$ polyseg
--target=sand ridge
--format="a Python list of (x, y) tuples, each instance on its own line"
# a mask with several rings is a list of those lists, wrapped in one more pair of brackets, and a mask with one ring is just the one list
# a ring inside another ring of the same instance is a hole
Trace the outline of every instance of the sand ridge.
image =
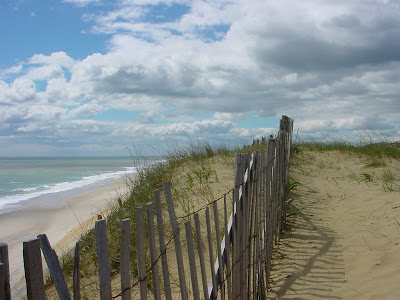
[[(293, 209), (297, 216), (293, 222), (292, 233), (284, 236), (282, 240), (272, 274), (273, 283), (270, 299), (400, 299), (400, 291), (397, 287), (400, 280), (400, 200), (400, 191), (389, 192), (386, 185), (389, 184), (396, 189), (400, 176), (400, 165), (398, 161), (387, 159), (386, 166), (368, 167), (368, 160), (355, 154), (331, 151), (329, 152), (306, 152), (299, 154), (293, 162), (291, 173), (293, 180), (302, 183), (294, 194)], [(393, 175), (392, 181), (388, 181), (388, 173)]]

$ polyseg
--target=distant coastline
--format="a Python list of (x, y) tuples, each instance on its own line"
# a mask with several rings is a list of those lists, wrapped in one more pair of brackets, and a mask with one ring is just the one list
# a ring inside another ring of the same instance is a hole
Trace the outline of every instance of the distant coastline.
[(24, 206), (37, 204), (46, 205), (54, 205), (66, 198), (75, 196), (86, 192), (105, 187), (111, 183), (126, 176), (131, 176), (136, 173), (137, 168), (149, 163), (153, 163), (161, 159), (158, 157), (144, 157), (140, 158), (130, 157), (86, 157), (78, 156), (76, 157), (28, 157), (0, 158), (0, 214), (12, 211), (20, 208)]

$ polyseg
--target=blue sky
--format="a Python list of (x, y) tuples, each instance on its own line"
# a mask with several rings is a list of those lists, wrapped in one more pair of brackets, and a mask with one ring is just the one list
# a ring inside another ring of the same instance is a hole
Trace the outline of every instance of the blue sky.
[(88, 24), (82, 20), (82, 14), (90, 13), (96, 10), (85, 7), (76, 7), (70, 4), (54, 0), (10, 1), (1, 1), (0, 8), (0, 22), (1, 46), (2, 52), (0, 58), (0, 65), (3, 69), (11, 67), (19, 62), (39, 53), (48, 55), (53, 52), (62, 51), (77, 59), (82, 59), (95, 52), (104, 53), (107, 36), (83, 33), (88, 29)]
[(182, 146), (191, 140), (232, 145), (247, 143), (256, 138), (275, 133), (280, 115), (285, 114), (294, 118), (299, 138), (306, 140), (333, 140), (345, 138), (356, 141), (372, 132), (393, 141), (400, 140), (400, 98), (399, 94), (400, 64), (400, 7), (398, 1), (383, 0), (359, 1), (286, 1), (231, 0), (227, 1), (179, 0), (5, 0), (0, 2), (0, 156), (53, 155), (128, 155), (126, 144), (140, 144), (143, 149), (164, 149), (171, 139)]

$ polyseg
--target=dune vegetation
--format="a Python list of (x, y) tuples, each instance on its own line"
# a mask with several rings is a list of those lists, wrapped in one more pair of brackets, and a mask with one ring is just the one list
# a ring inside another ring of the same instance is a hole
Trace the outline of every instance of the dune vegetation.
[[(284, 228), (288, 231), (275, 254), (274, 270), (272, 274), (270, 294), (278, 296), (291, 295), (289, 288), (303, 290), (298, 285), (300, 279), (320, 270), (317, 268), (336, 268), (328, 262), (322, 267), (316, 263), (306, 272), (310, 257), (304, 255), (300, 261), (296, 248), (300, 251), (310, 248), (310, 253), (317, 255), (322, 248), (327, 247), (325, 243), (315, 243), (297, 238), (296, 234), (313, 235), (313, 229), (306, 228), (303, 217), (313, 220), (317, 217), (315, 226), (332, 226), (332, 230), (322, 230), (322, 241), (328, 241), (329, 247), (325, 254), (321, 254), (321, 258), (330, 260), (331, 250), (338, 252), (341, 257), (347, 250), (337, 244), (337, 240), (346, 239), (346, 235), (336, 228), (337, 224), (327, 224), (320, 221), (321, 211), (330, 210), (333, 199), (340, 205), (345, 201), (352, 201), (369, 193), (380, 197), (384, 194), (400, 193), (400, 149), (397, 143), (385, 143), (354, 145), (344, 142), (330, 143), (304, 142), (293, 144), (289, 186), (291, 186), (292, 208), (288, 213), (288, 221)], [(119, 283), (119, 266), (120, 224), (123, 219), (130, 217), (133, 229), (135, 226), (135, 208), (154, 200), (154, 191), (162, 188), (163, 182), (170, 182), (178, 216), (183, 216), (216, 199), (233, 187), (234, 177), (234, 153), (260, 150), (266, 146), (259, 145), (244, 147), (240, 149), (228, 149), (224, 147), (214, 147), (208, 144), (202, 144), (189, 147), (169, 154), (162, 163), (142, 168), (134, 178), (126, 179), (130, 191), (128, 196), (118, 198), (102, 216), (107, 219), (111, 270), (114, 277), (113, 286), (117, 291)], [(80, 237), (81, 259), (81, 273), (82, 299), (89, 299), (98, 294), (97, 268), (94, 231), (88, 230)], [(342, 274), (333, 276), (332, 283), (328, 289), (330, 293), (344, 290), (343, 295), (351, 294), (351, 289), (346, 289), (343, 284), (347, 278), (344, 270), (345, 260), (341, 258), (332, 262), (340, 264)], [(62, 266), (68, 285), (72, 288), (73, 252), (71, 251), (62, 256)], [(136, 270), (136, 263), (134, 230), (131, 231), (131, 270)], [(56, 293), (49, 277), (47, 293), (49, 298), (56, 297)], [(361, 244), (368, 245), (367, 250), (371, 251), (373, 243), (367, 241), (364, 234)], [(166, 221), (166, 235), (172, 233)], [(376, 232), (373, 227), (365, 232)], [(308, 288), (319, 288), (310, 284)], [(400, 221), (400, 216), (392, 218)], [(133, 279), (138, 275), (132, 272)], [(320, 292), (322, 297), (328, 294)], [(390, 234), (381, 233), (386, 237)], [(306, 292), (305, 299), (309, 296)]]
[[(129, 187), (129, 192), (126, 196), (122, 195), (117, 199), (103, 212), (102, 217), (107, 219), (109, 250), (111, 265), (111, 272), (114, 279), (115, 290), (118, 290), (120, 281), (119, 277), (120, 251), (120, 231), (121, 221), (126, 218), (131, 218), (131, 271), (137, 269), (135, 237), (135, 207), (146, 206), (146, 203), (154, 201), (154, 191), (162, 188), (163, 182), (170, 182), (173, 196), (178, 216), (183, 216), (212, 201), (231, 189), (234, 182), (234, 154), (238, 152), (246, 152), (254, 150), (250, 147), (244, 147), (240, 149), (229, 149), (223, 146), (218, 147), (207, 144), (196, 145), (192, 144), (185, 149), (176, 150), (163, 158), (163, 162), (142, 168), (133, 178), (127, 178), (126, 183)], [(83, 299), (90, 299), (98, 294), (97, 262), (94, 229), (83, 230), (80, 240), (80, 272), (82, 289), (81, 293)], [(72, 280), (74, 252), (69, 250), (60, 258), (63, 271), (68, 285), (72, 290)], [(49, 276), (47, 282), (47, 295), (50, 299), (57, 298), (55, 289)], [(171, 235), (171, 230), (166, 216), (165, 227), (166, 235)], [(132, 271), (132, 279), (138, 275)]]

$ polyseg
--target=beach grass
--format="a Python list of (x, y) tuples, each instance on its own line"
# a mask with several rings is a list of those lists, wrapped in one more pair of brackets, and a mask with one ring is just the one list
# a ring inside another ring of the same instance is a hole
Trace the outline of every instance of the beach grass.
[[(353, 180), (361, 184), (375, 183), (381, 185), (381, 189), (386, 192), (391, 192), (400, 191), (400, 180), (397, 169), (392, 166), (396, 163), (400, 162), (400, 142), (380, 142), (376, 143), (370, 142), (356, 144), (345, 141), (337, 141), (335, 142), (297, 142), (292, 145), (292, 151), (293, 157), (300, 153), (305, 152), (314, 153), (312, 152), (322, 153), (337, 152), (350, 155), (355, 155), (364, 162), (363, 171), (358, 173), (352, 173), (348, 175), (348, 179)], [(316, 165), (322, 170), (324, 169), (341, 168), (337, 162), (328, 162), (322, 159), (318, 161)], [(296, 164), (300, 165), (304, 162), (298, 160), (292, 160), (292, 164)]]
[(292, 148), (294, 152), (299, 151), (305, 150), (321, 152), (330, 151), (336, 151), (354, 153), (365, 156), (370, 159), (370, 164), (369, 166), (373, 167), (385, 165), (383, 161), (382, 163), (382, 158), (387, 157), (396, 159), (400, 161), (400, 143), (396, 143), (378, 142), (380, 143), (354, 144), (349, 142), (343, 141), (336, 141), (334, 142), (299, 142), (294, 144)]
[[(241, 148), (232, 149), (222, 146), (217, 146), (206, 144), (189, 144), (186, 148), (176, 149), (165, 156), (163, 162), (140, 169), (134, 178), (127, 179), (129, 193), (126, 197), (122, 196), (114, 202), (110, 203), (110, 207), (102, 217), (107, 219), (111, 270), (112, 275), (118, 275), (120, 264), (120, 226), (122, 219), (131, 218), (131, 262), (132, 278), (136, 277), (136, 250), (134, 234), (135, 222), (135, 207), (143, 206), (154, 200), (154, 190), (161, 189), (164, 182), (171, 182), (173, 199), (183, 215), (195, 210), (199, 200), (208, 203), (220, 196), (224, 192), (215, 192), (214, 185), (220, 186), (220, 191), (226, 191), (233, 187), (234, 153), (240, 152), (245, 153), (265, 149), (265, 145), (245, 146)], [(298, 159), (299, 154), (305, 152), (322, 152), (337, 151), (354, 155), (364, 158), (366, 168), (382, 169), (380, 173), (373, 171), (366, 171), (353, 175), (359, 183), (365, 182), (366, 184), (379, 181), (383, 190), (388, 192), (400, 190), (397, 173), (390, 169), (386, 162), (388, 158), (391, 159), (400, 160), (400, 147), (396, 144), (387, 144), (381, 143), (373, 144), (355, 145), (345, 142), (324, 143), (318, 142), (302, 142), (293, 144), (291, 149), (293, 157)], [(82, 299), (90, 299), (97, 290), (97, 262), (95, 244), (94, 230), (88, 230), (80, 237), (81, 251), (81, 270), (82, 284), (86, 287), (82, 291)], [(69, 285), (72, 286), (73, 256), (71, 251), (62, 257), (62, 266)], [(228, 181), (221, 173), (221, 169), (229, 170), (231, 174)], [(292, 188), (294, 192), (302, 183), (292, 180)], [(321, 162), (319, 168), (334, 168), (333, 164), (328, 164)], [(171, 230), (167, 221), (165, 221), (166, 235), (171, 234)], [(342, 199), (347, 199), (347, 194), (343, 191)], [(294, 158), (292, 164), (299, 163)], [(51, 286), (51, 279), (48, 285)], [(168, 220), (167, 216), (163, 219)]]
[[(131, 218), (131, 262), (132, 278), (137, 277), (135, 273), (137, 269), (135, 237), (135, 211), (136, 207), (144, 206), (148, 203), (154, 201), (154, 190), (161, 189), (164, 182), (171, 182), (172, 193), (175, 204), (184, 215), (194, 210), (199, 201), (208, 203), (220, 196), (213, 186), (218, 185), (221, 191), (226, 191), (233, 187), (234, 153), (241, 151), (247, 152), (252, 148), (240, 149), (230, 149), (224, 146), (217, 146), (206, 143), (193, 144), (183, 148), (174, 150), (164, 157), (162, 162), (140, 168), (135, 176), (126, 180), (129, 190), (127, 197), (122, 195), (108, 206), (110, 206), (100, 217), (107, 219), (108, 238), (111, 273), (114, 277), (119, 273), (120, 265), (120, 231), (121, 221), (126, 218)], [(82, 299), (90, 299), (97, 290), (97, 262), (94, 229), (84, 231), (79, 240), (80, 246), (80, 266), (81, 284), (86, 287), (82, 291)], [(62, 268), (68, 285), (72, 287), (73, 259), (73, 250), (61, 257)], [(48, 296), (55, 295), (55, 291), (50, 278), (47, 279)], [(167, 221), (169, 217), (165, 216), (165, 225), (166, 235), (171, 234), (171, 230)], [(228, 172), (230, 180), (226, 180), (224, 172)], [(197, 198), (201, 200), (192, 200)]]

